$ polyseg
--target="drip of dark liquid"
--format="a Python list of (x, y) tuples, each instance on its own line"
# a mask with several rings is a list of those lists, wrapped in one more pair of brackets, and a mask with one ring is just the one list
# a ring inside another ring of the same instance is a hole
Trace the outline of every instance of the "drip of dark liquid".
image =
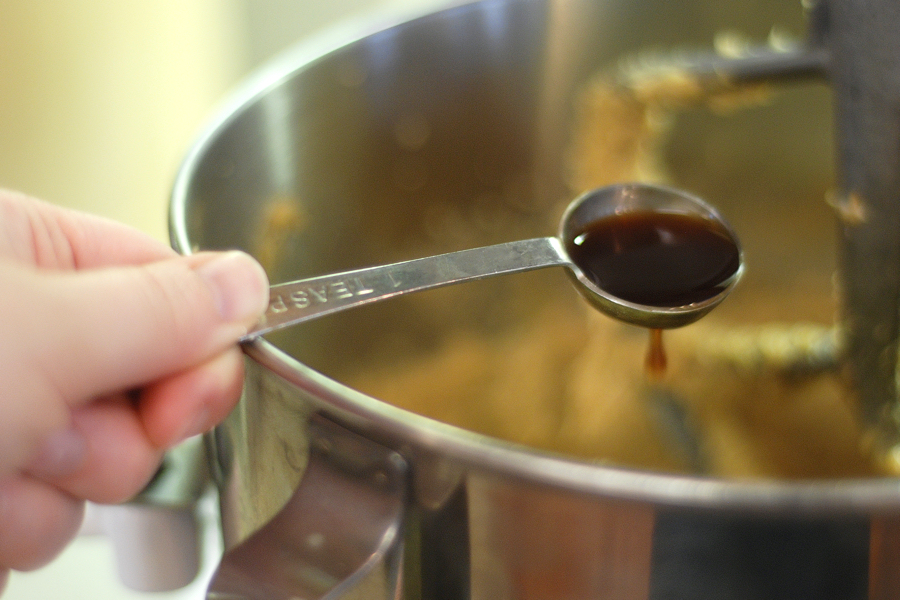
[(652, 307), (675, 307), (705, 301), (719, 294), (727, 285), (740, 267), (740, 249), (729, 231), (717, 221), (689, 214), (648, 211), (633, 211), (604, 217), (588, 224), (567, 242), (567, 250), (574, 263), (602, 290), (625, 301)]
[[(633, 211), (608, 216), (589, 223), (567, 243), (567, 250), (574, 263), (601, 289), (623, 300), (652, 307), (677, 307), (707, 300), (717, 295), (724, 289), (740, 267), (740, 249), (730, 232), (718, 222), (695, 215), (649, 211)], [(647, 375), (658, 380), (663, 375), (668, 365), (660, 329), (652, 329), (645, 364)]]
[(667, 357), (663, 342), (663, 330), (659, 329), (651, 329), (648, 349), (645, 360), (645, 370), (648, 376), (653, 379), (661, 379), (665, 372), (667, 367)]

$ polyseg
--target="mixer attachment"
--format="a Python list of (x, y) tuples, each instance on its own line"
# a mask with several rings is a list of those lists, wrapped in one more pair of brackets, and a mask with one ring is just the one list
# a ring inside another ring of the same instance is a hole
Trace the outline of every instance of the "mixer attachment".
[[(887, 459), (889, 469), (894, 470), (892, 451), (900, 442), (900, 408), (897, 372), (900, 326), (900, 82), (900, 4), (889, 0), (821, 0), (808, 4), (809, 30), (805, 43), (795, 43), (774, 35), (765, 46), (750, 46), (729, 35), (717, 40), (715, 53), (645, 54), (631, 57), (620, 65), (614, 93), (601, 89), (595, 94), (605, 106), (618, 119), (638, 124), (630, 133), (638, 139), (634, 162), (620, 167), (641, 175), (654, 172), (656, 148), (653, 111), (664, 113), (700, 105), (716, 110), (729, 110), (766, 101), (778, 86), (809, 80), (827, 80), (833, 92), (838, 155), (838, 188), (828, 200), (836, 212), (839, 233), (837, 290), (840, 309), (835, 328), (772, 326), (760, 332), (735, 332), (719, 347), (733, 364), (766, 368), (788, 374), (836, 371), (847, 385), (866, 430), (865, 443), (869, 450)], [(616, 164), (587, 152), (583, 163)], [(614, 178), (622, 175), (613, 171), (605, 176)], [(573, 179), (579, 180), (578, 164)]]

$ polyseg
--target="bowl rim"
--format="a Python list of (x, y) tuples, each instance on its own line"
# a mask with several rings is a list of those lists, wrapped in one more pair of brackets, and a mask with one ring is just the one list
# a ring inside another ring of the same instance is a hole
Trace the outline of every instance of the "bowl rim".
[[(467, 430), (407, 411), (355, 390), (308, 367), (263, 338), (244, 345), (244, 352), (257, 364), (320, 401), (323, 412), (363, 434), (377, 432), (379, 439), (393, 441), (396, 448), (413, 447), (430, 452), (470, 468), (495, 473), (530, 483), (617, 500), (688, 509), (812, 515), (821, 514), (865, 514), (896, 513), (900, 503), (900, 478), (875, 478), (802, 480), (733, 480), (645, 471), (612, 466), (532, 448)], [(429, 8), (411, 11), (378, 9), (343, 22), (289, 48), (251, 74), (230, 93), (195, 138), (177, 172), (172, 189), (169, 211), (169, 231), (173, 249), (186, 256), (196, 251), (188, 234), (186, 220), (192, 174), (219, 134), (246, 109), (270, 91), (336, 51), (394, 27), (407, 26), (421, 18), (439, 16), (447, 11), (497, 0), (444, 0)]]

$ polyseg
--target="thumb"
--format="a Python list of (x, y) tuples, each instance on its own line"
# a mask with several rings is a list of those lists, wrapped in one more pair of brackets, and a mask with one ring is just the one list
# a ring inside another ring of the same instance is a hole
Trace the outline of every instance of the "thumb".
[(255, 260), (242, 252), (232, 251), (181, 257), (141, 265), (70, 272), (30, 272), (31, 278), (24, 287), (29, 290), (30, 304), (19, 307), (23, 322), (32, 324), (24, 335), (35, 336), (30, 348), (40, 373), (71, 405), (103, 394), (141, 386), (200, 363), (233, 345), (261, 315), (268, 303), (268, 282), (263, 270)]

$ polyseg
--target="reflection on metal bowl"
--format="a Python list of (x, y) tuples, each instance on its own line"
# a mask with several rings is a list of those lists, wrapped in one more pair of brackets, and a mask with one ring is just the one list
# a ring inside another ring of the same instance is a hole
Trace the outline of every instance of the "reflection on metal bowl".
[[(592, 313), (558, 271), (531, 273), (438, 290), (358, 309), (275, 334), (248, 347), (248, 382), (240, 408), (209, 439), (221, 494), (227, 553), (212, 588), (219, 594), (250, 598), (301, 596), (463, 598), (863, 598), (900, 593), (886, 570), (900, 536), (900, 487), (861, 446), (861, 430), (835, 371), (832, 219), (823, 200), (832, 181), (829, 90), (816, 82), (730, 95), (725, 103), (683, 87), (621, 86), (606, 77), (645, 50), (707, 48), (718, 33), (735, 27), (763, 39), (774, 24), (803, 32), (801, 7), (776, 2), (736, 6), (712, 2), (487, 0), (463, 3), (374, 33), (300, 48), (264, 73), (197, 143), (177, 180), (173, 202), (173, 238), (178, 249), (243, 247), (264, 261), (274, 282), (551, 233), (567, 200), (584, 188), (632, 179), (662, 181), (691, 190), (718, 207), (740, 235), (748, 265), (744, 280), (722, 307), (701, 322), (666, 336), (669, 367), (662, 380), (648, 381), (642, 369), (647, 333)], [(351, 559), (353, 543), (372, 549), (367, 560)], [(356, 526), (325, 531), (343, 517)]]

